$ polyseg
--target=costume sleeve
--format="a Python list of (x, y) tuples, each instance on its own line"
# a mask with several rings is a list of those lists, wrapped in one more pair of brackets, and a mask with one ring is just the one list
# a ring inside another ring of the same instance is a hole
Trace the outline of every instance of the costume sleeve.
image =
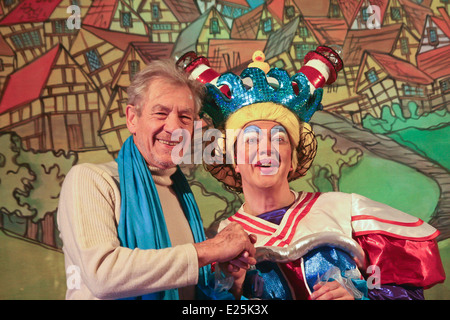
[(424, 296), (422, 288), (409, 287), (396, 285), (381, 285), (379, 289), (373, 288), (375, 289), (368, 290), (368, 298), (371, 300), (424, 300)]
[(120, 213), (120, 192), (116, 183), (109, 175), (96, 167), (85, 165), (79, 165), (72, 168), (66, 177), (61, 192), (57, 218), (63, 244), (63, 248), (67, 268), (72, 265), (80, 269), (81, 285), (68, 290), (66, 298), (81, 299), (115, 299), (136, 296), (154, 292), (196, 284), (198, 280), (198, 263), (196, 250), (192, 244), (188, 244), (160, 250), (149, 250), (131, 249), (120, 246), (117, 233), (117, 226)]
[(439, 235), (439, 231), (416, 217), (407, 214), (386, 205), (358, 195), (352, 195), (352, 220), (353, 236), (363, 249), (366, 255), (368, 266), (375, 266), (373, 278), (378, 278), (380, 285), (399, 285), (404, 287), (429, 288), (445, 280), (445, 274), (442, 264), (437, 243), (435, 239)]

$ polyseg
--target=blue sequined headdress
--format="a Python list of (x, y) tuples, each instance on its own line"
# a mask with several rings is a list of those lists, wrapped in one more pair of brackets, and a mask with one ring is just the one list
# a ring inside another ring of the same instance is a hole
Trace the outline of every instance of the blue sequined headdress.
[[(256, 114), (260, 111), (265, 115), (271, 112), (278, 113), (277, 111), (287, 109), (289, 114), (287, 117), (292, 120), (285, 127), (290, 133), (291, 139), (295, 135), (293, 146), (293, 159), (298, 167), (288, 175), (288, 182), (305, 175), (311, 165), (317, 151), (317, 142), (310, 126), (306, 124), (315, 112), (322, 109), (321, 103), (324, 85), (333, 83), (336, 79), (338, 71), (342, 69), (343, 65), (338, 53), (331, 48), (322, 46), (310, 52), (305, 57), (303, 67), (291, 78), (285, 70), (276, 68), (270, 69), (266, 62), (263, 69), (268, 70), (267, 74), (261, 69), (252, 66), (261, 63), (261, 59), (256, 60), (238, 76), (229, 72), (221, 75), (210, 67), (208, 59), (193, 52), (187, 52), (177, 61), (177, 65), (184, 69), (194, 79), (206, 84), (206, 93), (202, 110), (200, 115), (207, 115), (212, 121), (215, 127), (220, 129), (231, 128), (241, 128), (250, 121), (267, 119)], [(233, 165), (224, 162), (211, 165), (205, 164), (205, 168), (217, 179), (233, 190), (242, 191), (242, 182), (239, 174), (235, 172)], [(271, 114), (266, 118), (272, 118)], [(286, 122), (284, 118), (280, 122)]]
[[(210, 116), (216, 127), (222, 127), (231, 114), (244, 107), (250, 105), (263, 102), (271, 102), (286, 107), (296, 115), (302, 122), (308, 122), (316, 111), (322, 109), (321, 101), (323, 93), (322, 88), (315, 89), (314, 93), (311, 94), (309, 81), (303, 73), (297, 73), (290, 78), (286, 70), (274, 68), (269, 71), (267, 75), (260, 68), (247, 68), (238, 76), (232, 73), (224, 73), (218, 79), (216, 85), (206, 83), (207, 93), (207, 97), (202, 111)], [(225, 85), (229, 90), (229, 96), (227, 96), (218, 88)], [(251, 81), (251, 87), (247, 86), (244, 82), (248, 77)]]
[[(293, 161), (296, 165), (296, 169), (289, 174), (288, 181), (292, 181), (305, 175), (311, 165), (317, 151), (317, 142), (310, 126), (306, 125), (302, 128), (299, 123), (308, 122), (316, 111), (322, 109), (321, 101), (323, 93), (323, 88), (311, 88), (307, 77), (302, 73), (297, 73), (291, 78), (284, 69), (272, 68), (267, 74), (261, 69), (252, 67), (244, 69), (240, 76), (228, 72), (219, 76), (215, 84), (206, 83), (206, 96), (201, 113), (208, 115), (216, 128), (224, 129), (228, 125), (227, 120), (238, 114), (246, 108), (265, 108), (270, 103), (281, 108), (286, 108), (294, 115), (296, 125), (286, 129), (290, 132), (296, 131), (297, 140), (293, 146)], [(242, 183), (240, 175), (234, 171), (234, 166), (223, 161), (222, 163), (210, 164), (205, 164), (205, 169), (209, 172), (218, 180), (234, 191), (242, 192)], [(241, 123), (259, 119), (245, 118), (249, 115), (246, 111), (245, 115), (239, 114)]]

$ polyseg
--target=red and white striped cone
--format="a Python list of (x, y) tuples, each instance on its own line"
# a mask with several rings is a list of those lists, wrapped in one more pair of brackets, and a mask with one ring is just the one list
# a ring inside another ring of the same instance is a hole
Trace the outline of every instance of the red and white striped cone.
[(343, 69), (343, 62), (338, 53), (330, 47), (320, 46), (315, 51), (311, 51), (304, 57), (304, 66), (298, 71), (304, 74), (312, 85), (311, 89), (311, 93), (313, 93), (315, 89), (322, 88), (326, 85), (324, 84), (330, 85), (336, 81), (338, 72)]
[[(203, 56), (198, 56), (195, 52), (191, 51), (186, 53), (181, 57), (177, 60), (176, 64), (190, 74), (190, 78), (201, 82), (205, 84), (208, 83), (212, 84), (216, 86), (217, 81), (220, 75), (221, 74), (210, 67), (210, 64), (207, 58)], [(227, 96), (230, 97), (229, 88), (225, 85), (221, 85), (218, 89)]]

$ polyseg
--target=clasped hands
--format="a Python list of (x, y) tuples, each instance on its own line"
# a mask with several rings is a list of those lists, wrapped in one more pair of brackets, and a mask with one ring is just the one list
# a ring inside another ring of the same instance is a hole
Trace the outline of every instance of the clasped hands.
[[(237, 299), (242, 295), (242, 285), (245, 279), (245, 275), (248, 269), (257, 263), (255, 256), (256, 250), (254, 246), (257, 240), (256, 235), (246, 233), (242, 226), (237, 223), (233, 222), (226, 227), (213, 238), (206, 241), (212, 241), (208, 247), (217, 254), (213, 261), (218, 262), (222, 271), (227, 274), (232, 276), (234, 280), (233, 288), (230, 290)], [(331, 281), (326, 283), (316, 284), (313, 289), (314, 291), (309, 298), (311, 300), (346, 300), (354, 299), (353, 295), (348, 292), (338, 281)]]

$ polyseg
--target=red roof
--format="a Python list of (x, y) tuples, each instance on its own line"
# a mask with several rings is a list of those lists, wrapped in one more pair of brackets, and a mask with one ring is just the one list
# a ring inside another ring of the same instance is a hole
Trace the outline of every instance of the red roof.
[(21, 2), (5, 17), (0, 21), (0, 25), (12, 25), (22, 23), (26, 23), (43, 22), (47, 20), (62, 0), (52, 0), (40, 1), (30, 0), (26, 0)]
[(283, 0), (271, 0), (267, 5), (268, 10), (269, 10), (274, 17), (277, 18), (280, 23), (284, 22), (283, 21), (284, 9), (284, 5), (285, 1)]
[(185, 0), (181, 1), (177, 0), (164, 0), (164, 2), (175, 16), (180, 23), (189, 23), (194, 21), (201, 15), (199, 9), (195, 0)]
[(446, 46), (437, 49), (428, 51), (417, 56), (417, 63), (419, 68), (430, 76), (431, 78), (436, 79), (446, 76), (450, 75), (450, 46)]
[(3, 95), (0, 102), (0, 114), (25, 104), (31, 102), (39, 97), (46, 83), (59, 52), (62, 46), (58, 45), (26, 66), (11, 74), (8, 78), (4, 88)]
[(449, 28), (450, 28), (450, 18), (448, 13), (444, 7), (439, 7), (438, 10), (444, 20)]
[(348, 28), (346, 23), (344, 19), (321, 18), (304, 18), (305, 21), (309, 27), (309, 28), (314, 34), (321, 45), (329, 45), (333, 44), (343, 46), (347, 34)]
[(360, 65), (361, 59), (365, 51), (375, 51), (389, 53), (392, 51), (393, 46), (397, 39), (397, 37), (401, 30), (403, 24), (396, 24), (381, 27), (380, 29), (349, 30), (346, 37), (343, 48), (343, 55), (344, 65), (351, 66)]
[[(315, 1), (307, 0), (293, 0), (293, 1), (297, 7), (301, 10), (302, 15), (305, 17), (327, 17), (329, 11), (330, 1), (331, 0), (313, 0)], [(350, 0), (345, 0), (348, 1)]]
[(433, 15), (433, 11), (431, 9), (408, 0), (398, 0), (407, 14), (410, 18), (413, 25), (416, 31), (420, 34), (423, 32), (425, 24), (426, 19), (428, 15)]
[(351, 26), (359, 11), (360, 6), (361, 6), (363, 1), (361, 0), (338, 0), (338, 2), (344, 17), (349, 27), (350, 26)]
[(348, 25), (348, 26), (352, 26), (355, 19), (360, 11), (362, 6), (371, 5), (380, 7), (380, 17), (381, 23), (384, 19), (384, 16), (390, 0), (337, 0), (343, 13), (345, 19)]
[(170, 55), (173, 49), (174, 45), (173, 43), (161, 43), (139, 42), (134, 42), (129, 45), (133, 46), (142, 58), (144, 62), (148, 64), (152, 61), (157, 60), (170, 58)]
[(231, 31), (231, 38), (236, 39), (256, 39), (257, 34), (264, 6), (262, 5), (249, 12), (233, 20), (233, 23)]
[(94, 0), (91, 5), (83, 20), (83, 25), (91, 26), (105, 29), (109, 28), (117, 6), (120, 1), (110, 0)]
[(429, 84), (433, 83), (433, 79), (425, 73), (413, 65), (406, 61), (395, 58), (388, 54), (371, 52), (370, 54), (387, 73), (395, 79), (417, 84)]
[(15, 56), (15, 54), (14, 52), (8, 44), (4, 39), (2, 35), (0, 33), (0, 56)]
[(139, 35), (129, 34), (122, 32), (111, 31), (88, 26), (84, 26), (82, 23), (82, 28), (92, 33), (98, 37), (110, 43), (116, 47), (123, 51), (127, 50), (128, 46), (131, 42), (148, 42), (149, 40), (148, 36), (143, 36)]
[(450, 37), (450, 26), (447, 22), (446, 20), (438, 18), (433, 16), (432, 18), (431, 16), (432, 21), (440, 28), (449, 39)]

